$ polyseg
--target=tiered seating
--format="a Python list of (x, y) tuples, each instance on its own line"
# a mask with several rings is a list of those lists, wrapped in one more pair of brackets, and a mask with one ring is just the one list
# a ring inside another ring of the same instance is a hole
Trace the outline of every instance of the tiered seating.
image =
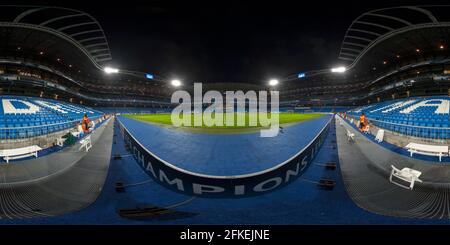
[(339, 106), (329, 106), (315, 107), (311, 107), (291, 106), (280, 106), (279, 111), (282, 112), (287, 112), (306, 113), (325, 113), (344, 112), (350, 109), (349, 107)]
[(357, 108), (348, 112), (348, 114), (357, 117), (364, 112), (372, 124), (385, 129), (416, 137), (444, 139), (450, 138), (449, 120), (450, 100), (450, 96), (436, 96), (432, 97), (418, 97), (379, 103)]
[(129, 114), (133, 114), (150, 113), (148, 114), (155, 113), (171, 113), (171, 109), (163, 108), (140, 108), (124, 107), (120, 107), (114, 108), (109, 107), (105, 108), (97, 108), (103, 112), (108, 113), (116, 113)]
[(0, 139), (9, 139), (26, 138), (36, 136), (43, 135), (73, 127), (77, 122), (81, 120), (85, 113), (92, 119), (101, 116), (102, 112), (91, 109), (83, 106), (71, 104), (59, 101), (39, 98), (12, 96), (0, 96), (2, 103), (0, 103)]

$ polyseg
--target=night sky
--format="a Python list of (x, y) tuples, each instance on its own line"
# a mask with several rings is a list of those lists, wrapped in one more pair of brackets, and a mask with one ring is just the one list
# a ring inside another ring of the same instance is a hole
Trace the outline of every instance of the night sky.
[[(106, 6), (106, 2), (76, 2), (65, 6), (79, 9), (89, 13), (97, 19), (103, 27), (109, 42), (113, 58), (112, 64), (122, 69), (138, 70), (160, 75), (169, 79), (178, 78), (187, 83), (198, 82), (237, 82), (260, 83), (270, 78), (280, 78), (303, 71), (327, 68), (339, 64), (338, 55), (340, 46), (346, 30), (353, 20), (366, 11), (389, 6), (431, 4), (429, 1), (375, 1), (371, 3), (364, 1), (331, 1), (318, 1), (307, 3), (299, 0), (294, 2), (276, 1), (252, 1), (244, 4), (237, 1), (184, 1), (190, 3), (161, 1), (145, 1), (141, 2), (123, 1), (115, 3), (111, 0)], [(62, 3), (43, 2), (38, 5), (52, 5), (61, 6)]]

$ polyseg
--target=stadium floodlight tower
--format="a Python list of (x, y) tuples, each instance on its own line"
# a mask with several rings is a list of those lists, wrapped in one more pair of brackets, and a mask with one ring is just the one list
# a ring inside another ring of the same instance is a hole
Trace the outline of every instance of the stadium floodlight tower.
[(104, 70), (105, 73), (110, 74), (115, 73), (119, 73), (119, 69), (110, 67), (105, 67)]
[(279, 84), (279, 81), (276, 79), (272, 79), (269, 81), (269, 85), (271, 86), (275, 86)]
[(171, 81), (171, 85), (175, 87), (178, 87), (182, 85), (181, 81), (177, 79), (175, 79)]

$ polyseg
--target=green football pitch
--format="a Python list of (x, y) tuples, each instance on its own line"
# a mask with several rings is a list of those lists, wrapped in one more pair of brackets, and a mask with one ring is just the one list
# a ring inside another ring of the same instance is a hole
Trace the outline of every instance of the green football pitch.
[[(262, 125), (258, 121), (256, 126), (249, 125), (249, 121), (250, 113), (222, 113), (224, 125), (220, 126), (215, 125), (213, 126), (206, 126), (203, 121), (201, 126), (194, 126), (194, 114), (192, 114), (191, 119), (191, 126), (187, 127), (204, 128), (221, 129), (252, 128), (261, 127)], [(167, 113), (168, 114), (128, 114), (122, 115), (128, 118), (153, 123), (172, 125), (171, 114)], [(295, 123), (320, 117), (325, 114), (313, 113), (285, 113), (279, 113), (279, 124)], [(237, 125), (229, 126), (225, 124), (226, 118), (231, 116), (234, 117), (234, 122), (236, 122), (238, 116), (242, 116), (242, 114), (245, 114), (245, 125)], [(270, 113), (268, 113), (267, 118), (271, 117)], [(214, 113), (212, 117), (216, 116)]]

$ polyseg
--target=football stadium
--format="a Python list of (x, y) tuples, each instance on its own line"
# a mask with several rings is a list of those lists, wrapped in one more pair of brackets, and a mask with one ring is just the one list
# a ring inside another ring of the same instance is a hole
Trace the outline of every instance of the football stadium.
[[(147, 224), (152, 225), (221, 224), (450, 224), (450, 6), (405, 6), (378, 8), (363, 12), (348, 25), (346, 32), (342, 33), (337, 66), (289, 74), (259, 83), (233, 82), (202, 83), (200, 89), (203, 100), (192, 99), (194, 110), (184, 114), (186, 125), (174, 126), (173, 112), (185, 102), (174, 98), (177, 91), (183, 96), (197, 92), (198, 84), (158, 73), (123, 69), (114, 62), (114, 50), (100, 21), (88, 12), (65, 7), (1, 5), (0, 29), (0, 224)], [(247, 97), (242, 102), (244, 109), (227, 104), (229, 91), (239, 91)], [(263, 137), (263, 130), (276, 129), (276, 136)], [(259, 91), (259, 101), (251, 100), (252, 91)], [(262, 121), (277, 118), (277, 127)], [(220, 123), (212, 125), (201, 118), (211, 118)], [(242, 124), (227, 124), (241, 118)], [(261, 114), (262, 103), (269, 104)]]

